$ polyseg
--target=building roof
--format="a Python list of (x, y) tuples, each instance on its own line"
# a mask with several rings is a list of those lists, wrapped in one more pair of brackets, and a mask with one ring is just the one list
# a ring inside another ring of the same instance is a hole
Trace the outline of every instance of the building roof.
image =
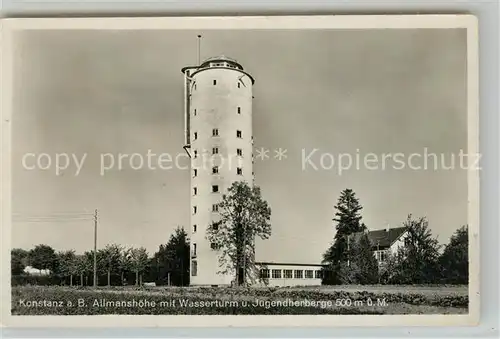
[(255, 262), (255, 265), (260, 266), (312, 266), (321, 267), (325, 265), (319, 264), (314, 264), (296, 263), (292, 263), (274, 262)]
[(382, 247), (389, 247), (403, 235), (406, 231), (406, 227), (399, 227), (397, 228), (382, 229), (378, 230), (368, 231), (368, 238), (372, 243), (375, 248), (377, 246)]

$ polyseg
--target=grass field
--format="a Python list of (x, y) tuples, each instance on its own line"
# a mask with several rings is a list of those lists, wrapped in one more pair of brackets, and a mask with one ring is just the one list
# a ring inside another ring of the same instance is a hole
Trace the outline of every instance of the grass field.
[(468, 286), (338, 286), (275, 288), (156, 287), (148, 288), (122, 287), (103, 287), (96, 289), (89, 288), (54, 286), (14, 286), (12, 290), (12, 315), (87, 315), (110, 314), (278, 314), (468, 314)]

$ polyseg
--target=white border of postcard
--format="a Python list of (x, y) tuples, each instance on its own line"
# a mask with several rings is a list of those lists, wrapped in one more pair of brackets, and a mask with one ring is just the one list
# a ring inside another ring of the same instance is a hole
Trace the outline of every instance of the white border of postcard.
[(479, 317), (479, 175), (477, 171), (469, 170), (468, 180), (469, 204), (468, 218), (469, 230), (469, 314), (465, 315), (288, 315), (271, 316), (265, 315), (246, 316), (242, 315), (166, 315), (162, 316), (152, 315), (48, 316), (11, 316), (10, 258), (11, 222), (11, 169), (10, 165), (12, 96), (12, 40), (16, 31), (31, 29), (71, 30), (76, 29), (96, 30), (209, 29), (404, 29), (431, 28), (436, 29), (467, 28), (468, 130), (468, 153), (479, 154), (478, 135), (478, 20), (474, 15), (461, 14), (456, 15), (379, 15), (311, 16), (183, 17), (161, 18), (157, 17), (129, 18), (36, 18), (2, 19), (1, 24), (1, 74), (2, 80), (1, 141), (0, 202), (2, 257), (1, 322), (3, 326), (22, 327), (222, 327), (230, 326), (253, 327), (280, 327), (387, 326), (452, 326), (477, 325)]

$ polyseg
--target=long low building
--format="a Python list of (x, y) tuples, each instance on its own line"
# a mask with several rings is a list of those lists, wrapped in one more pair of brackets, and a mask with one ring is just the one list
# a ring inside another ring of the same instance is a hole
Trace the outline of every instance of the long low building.
[(316, 286), (321, 285), (322, 279), (322, 269), (323, 265), (319, 264), (280, 263), (266, 262), (256, 262), (256, 266), (259, 270), (260, 280), (260, 284), (267, 286), (285, 287), (286, 286)]

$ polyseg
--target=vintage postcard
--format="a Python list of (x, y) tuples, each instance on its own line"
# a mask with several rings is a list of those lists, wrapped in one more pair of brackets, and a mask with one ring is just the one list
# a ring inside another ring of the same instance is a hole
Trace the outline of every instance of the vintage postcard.
[(478, 149), (478, 37), (476, 17), (469, 15), (340, 16), (3, 19), (2, 24), (1, 200), (2, 262), (2, 324), (9, 326), (314, 326), (475, 325), (479, 318), (479, 189), (480, 157)]

